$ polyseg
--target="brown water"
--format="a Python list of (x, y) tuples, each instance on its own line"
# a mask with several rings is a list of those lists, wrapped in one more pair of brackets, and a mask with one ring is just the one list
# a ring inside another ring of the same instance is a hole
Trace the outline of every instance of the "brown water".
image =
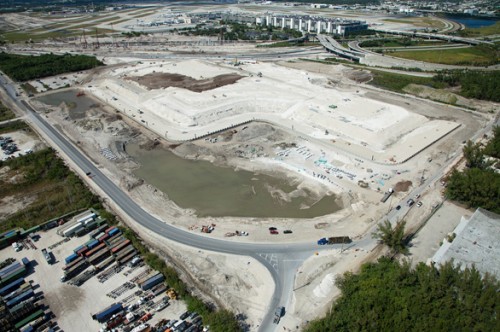
[(296, 186), (290, 184), (287, 180), (241, 170), (236, 171), (230, 168), (220, 167), (206, 161), (190, 160), (181, 158), (167, 150), (159, 148), (149, 151), (141, 149), (136, 144), (131, 144), (127, 146), (127, 153), (138, 161), (142, 166), (133, 173), (143, 179), (168, 195), (170, 199), (183, 208), (194, 209), (199, 217), (211, 216), (216, 217), (228, 216), (243, 217), (254, 217), (311, 218), (332, 213), (342, 208), (335, 201), (336, 196), (326, 196), (319, 200), (308, 192), (303, 192), (304, 196), (293, 198), (289, 201), (272, 197), (269, 187), (289, 193), (295, 190)]
[(53, 106), (60, 106), (64, 102), (69, 110), (69, 114), (70, 118), (75, 120), (80, 119), (85, 117), (85, 112), (97, 103), (94, 100), (84, 95), (77, 98), (78, 91), (74, 90), (67, 90), (65, 91), (57, 92), (45, 95), (36, 99), (45, 104)]

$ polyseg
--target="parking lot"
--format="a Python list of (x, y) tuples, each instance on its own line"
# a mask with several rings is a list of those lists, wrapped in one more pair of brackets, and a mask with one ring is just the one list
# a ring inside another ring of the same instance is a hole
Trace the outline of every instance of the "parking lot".
[(3, 160), (21, 155), (32, 153), (36, 148), (37, 144), (41, 144), (39, 140), (35, 138), (27, 132), (22, 130), (15, 131), (0, 135), (0, 149), (1, 147), (0, 159)]
[[(179, 320), (181, 315), (187, 310), (183, 301), (168, 299), (168, 305), (164, 309), (162, 304), (166, 295), (165, 290), (153, 297), (146, 292), (141, 291), (136, 282), (145, 276), (151, 273), (150, 268), (141, 263), (134, 267), (124, 266), (114, 269), (115, 263), (109, 266), (87, 280), (80, 287), (59, 280), (63, 273), (62, 267), (66, 265), (64, 258), (73, 253), (73, 249), (89, 241), (89, 235), (73, 238), (67, 241), (61, 236), (56, 233), (60, 226), (45, 232), (39, 232), (39, 240), (33, 243), (36, 249), (28, 245), (23, 246), (22, 250), (17, 252), (10, 246), (0, 251), (0, 262), (10, 257), (20, 260), (25, 256), (32, 261), (33, 272), (27, 276), (25, 280), (33, 280), (34, 284), (39, 284), (44, 297), (44, 301), (56, 316), (55, 320), (63, 331), (97, 331), (103, 326), (91, 317), (114, 303), (122, 303), (124, 308), (133, 306), (136, 319), (129, 325), (138, 324), (138, 319), (148, 313), (153, 315), (147, 322), (151, 327), (163, 320)], [(51, 252), (53, 263), (49, 264), (42, 253), (44, 247)], [(73, 279), (82, 276), (88, 268)]]

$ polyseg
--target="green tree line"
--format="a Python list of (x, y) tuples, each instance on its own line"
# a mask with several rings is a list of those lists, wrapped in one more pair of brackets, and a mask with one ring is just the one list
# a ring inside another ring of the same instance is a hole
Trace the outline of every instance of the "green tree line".
[(460, 172), (454, 169), (448, 180), (445, 194), (447, 198), (464, 203), (471, 207), (480, 207), (496, 213), (500, 213), (500, 175), (492, 167), (494, 162), (487, 160), (486, 154), (495, 157), (500, 156), (500, 127), (494, 127), (494, 136), (484, 149), (478, 144), (474, 144), (468, 141), (463, 150), (467, 168)]
[(27, 55), (10, 54), (3, 52), (0, 55), (0, 69), (10, 77), (15, 80), (20, 81), (24, 81), (46, 77), (93, 68), (104, 64), (92, 56), (64, 54), (65, 55), (45, 54), (37, 56)]
[(355, 331), (498, 331), (498, 311), (500, 307), (499, 282), (491, 276), (482, 277), (475, 268), (460, 269), (449, 262), (439, 268), (421, 263), (413, 270), (409, 262), (400, 262), (383, 257), (376, 262), (363, 265), (359, 274), (347, 273), (337, 279), (336, 284), (342, 293), (326, 317), (310, 322), (304, 331), (309, 332)]
[(500, 102), (500, 71), (485, 71), (463, 70), (446, 70), (438, 73), (433, 77), (434, 81), (444, 83), (452, 87), (460, 86), (460, 94), (465, 97)]

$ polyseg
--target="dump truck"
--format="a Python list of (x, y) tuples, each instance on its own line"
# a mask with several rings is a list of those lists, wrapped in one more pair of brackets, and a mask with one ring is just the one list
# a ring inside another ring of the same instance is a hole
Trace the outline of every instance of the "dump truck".
[(319, 245), (343, 244), (350, 243), (353, 241), (347, 236), (338, 236), (336, 237), (322, 238), (317, 241), (317, 244)]
[(394, 190), (392, 188), (388, 188), (390, 189), (384, 193), (384, 195), (381, 200), (382, 203), (386, 202), (390, 196), (394, 193)]

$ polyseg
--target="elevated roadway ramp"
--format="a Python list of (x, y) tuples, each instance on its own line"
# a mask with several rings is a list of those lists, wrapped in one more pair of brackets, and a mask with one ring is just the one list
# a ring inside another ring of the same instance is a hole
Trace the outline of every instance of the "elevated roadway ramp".
[(332, 53), (336, 54), (341, 57), (358, 62), (364, 55), (359, 52), (350, 50), (345, 48), (336, 41), (330, 36), (316, 35), (317, 38), (326, 50)]

